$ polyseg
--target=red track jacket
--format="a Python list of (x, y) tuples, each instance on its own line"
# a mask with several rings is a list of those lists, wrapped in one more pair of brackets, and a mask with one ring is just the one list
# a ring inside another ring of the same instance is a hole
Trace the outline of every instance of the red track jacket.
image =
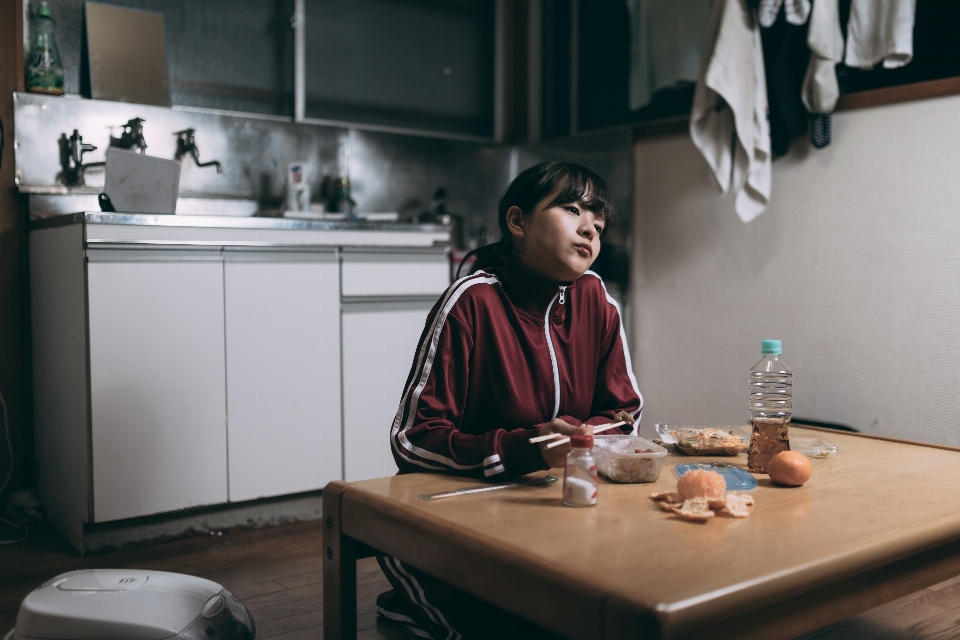
[(566, 287), (544, 280), (513, 259), (505, 258), (500, 266), (462, 278), (449, 287), (429, 314), (391, 431), (392, 451), (401, 473), (430, 470), (484, 476), (493, 480), (548, 468), (537, 445), (528, 442), (542, 424), (559, 417), (572, 424), (607, 424), (620, 409), (629, 412), (639, 421), (643, 402), (633, 373), (617, 302), (607, 293), (601, 278), (591, 271)]

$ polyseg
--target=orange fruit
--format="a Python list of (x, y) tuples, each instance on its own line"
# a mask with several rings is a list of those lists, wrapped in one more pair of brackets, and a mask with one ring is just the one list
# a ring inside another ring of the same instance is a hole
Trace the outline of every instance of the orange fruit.
[(807, 456), (795, 451), (782, 451), (774, 456), (767, 465), (768, 475), (773, 482), (780, 485), (793, 487), (803, 485), (812, 476), (812, 466)]
[(717, 472), (701, 469), (696, 469), (686, 473), (678, 479), (677, 491), (684, 500), (695, 498), (720, 499), (723, 495), (726, 487), (724, 477)]

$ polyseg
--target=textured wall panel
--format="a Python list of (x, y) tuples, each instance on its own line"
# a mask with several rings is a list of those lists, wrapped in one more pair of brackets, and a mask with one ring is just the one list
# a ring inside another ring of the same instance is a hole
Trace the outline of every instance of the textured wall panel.
[(960, 95), (836, 114), (832, 145), (820, 151), (798, 140), (790, 154), (774, 163), (772, 204), (764, 215), (744, 226), (735, 215), (732, 198), (723, 198), (708, 179), (706, 165), (686, 135), (641, 140), (635, 147), (636, 183), (633, 344), (635, 369), (645, 399), (644, 432), (649, 433), (655, 423), (744, 424), (747, 420), (747, 371), (758, 359), (761, 338), (783, 339), (785, 360), (794, 370), (794, 415), (849, 424), (866, 432), (960, 445), (960, 150)]
[[(352, 181), (352, 196), (359, 212), (396, 211), (412, 215), (427, 210), (437, 186), (447, 188), (449, 210), (496, 228), (495, 215), (499, 196), (508, 184), (510, 148), (502, 146), (244, 117), (240, 114), (228, 114), (31, 94), (17, 94), (14, 98), (17, 125), (15, 141), (18, 178), (21, 185), (55, 185), (60, 171), (58, 138), (78, 128), (85, 141), (99, 148), (83, 157), (85, 162), (102, 161), (111, 135), (120, 135), (118, 126), (133, 117), (141, 117), (149, 155), (173, 159), (176, 149), (174, 132), (189, 127), (196, 128), (196, 142), (204, 161), (216, 159), (223, 163), (222, 175), (210, 167), (198, 168), (189, 160), (183, 164), (180, 181), (180, 194), (252, 198), (268, 206), (281, 198), (283, 178), (289, 162), (307, 162), (306, 176), (316, 202), (321, 200), (322, 178), (347, 172)], [(103, 171), (88, 171), (87, 185), (103, 185)], [(44, 210), (57, 210), (57, 206), (48, 202)]]
[[(204, 0), (200, 2), (185, 0), (96, 0), (101, 3), (163, 13), (166, 47), (172, 104), (292, 116), (293, 94), (293, 32), (289, 21), (293, 11), (293, 0)], [(84, 44), (84, 0), (49, 0), (52, 17), (57, 21), (57, 40), (65, 73), (65, 92), (79, 94), (83, 85), (81, 62)]]

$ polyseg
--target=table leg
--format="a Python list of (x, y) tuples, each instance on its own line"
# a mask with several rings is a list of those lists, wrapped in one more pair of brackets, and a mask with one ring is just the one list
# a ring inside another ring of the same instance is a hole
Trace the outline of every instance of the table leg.
[(341, 533), (340, 504), (343, 491), (348, 485), (341, 482), (332, 482), (325, 487), (323, 494), (323, 507), (324, 529), (323, 589), (324, 637), (328, 640), (355, 640), (357, 633), (356, 541)]

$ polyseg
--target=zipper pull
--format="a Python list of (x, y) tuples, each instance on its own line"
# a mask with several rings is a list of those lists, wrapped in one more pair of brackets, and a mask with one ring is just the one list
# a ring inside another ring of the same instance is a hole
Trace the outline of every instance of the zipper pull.
[(566, 286), (560, 286), (559, 288), (560, 290), (558, 302), (560, 305), (564, 305), (565, 299)]

